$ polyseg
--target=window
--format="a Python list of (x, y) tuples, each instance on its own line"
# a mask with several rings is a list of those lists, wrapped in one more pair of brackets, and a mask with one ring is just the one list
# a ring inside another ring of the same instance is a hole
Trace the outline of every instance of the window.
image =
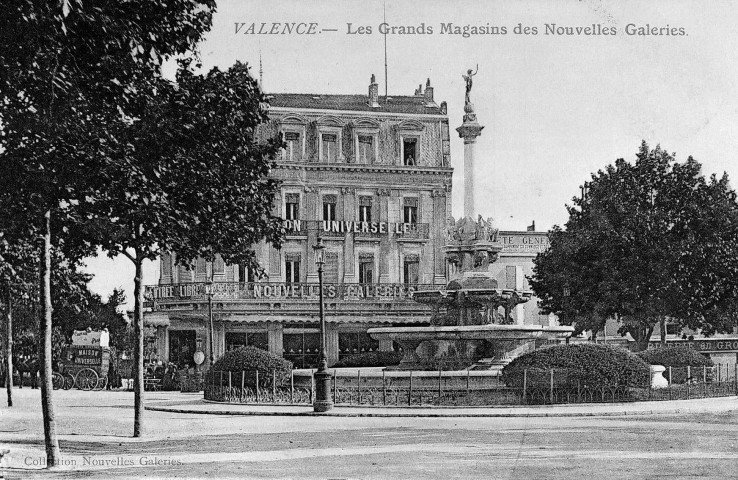
[(506, 276), (505, 277), (505, 284), (507, 289), (513, 289), (517, 288), (517, 270), (516, 266), (512, 265), (507, 265), (505, 272)]
[(238, 273), (239, 281), (242, 282), (252, 283), (256, 281), (255, 276), (255, 272), (253, 268), (249, 268), (243, 264), (239, 264), (238, 269)]
[(403, 213), (403, 222), (413, 224), (417, 223), (418, 219), (417, 202), (417, 198), (404, 198)]
[(251, 346), (264, 350), (268, 350), (268, 332), (225, 332), (225, 336), (226, 350), (228, 351), (242, 347)]
[(173, 259), (168, 255), (163, 255), (161, 261), (161, 268), (162, 276), (167, 277), (171, 277), (172, 273), (172, 265), (171, 261)]
[(359, 213), (358, 217), (360, 222), (372, 222), (372, 197), (364, 196), (359, 197)]
[(196, 350), (197, 344), (197, 336), (195, 330), (170, 330), (168, 335), (169, 343), (169, 360), (175, 364), (180, 368), (187, 367), (194, 367), (195, 364), (193, 356)]
[(338, 157), (337, 135), (333, 134), (325, 134), (325, 133), (321, 135), (322, 149), (322, 161), (327, 162), (337, 162)]
[(403, 270), (403, 280), (405, 284), (410, 284), (415, 285), (419, 283), (419, 257), (416, 255), (406, 255), (404, 259)]
[(374, 163), (375, 158), (374, 139), (372, 136), (358, 135), (358, 144), (357, 161), (358, 163), (367, 164)]
[(292, 161), (296, 161), (301, 157), (301, 153), (300, 134), (296, 132), (286, 132), (284, 136), (285, 140), (286, 146), (284, 153), (285, 160)]
[(289, 193), (285, 195), (285, 220), (299, 220), (299, 194)]
[(188, 270), (186, 266), (182, 265), (181, 264), (178, 268), (178, 273), (179, 281), (183, 283), (188, 282), (192, 282), (192, 270)]
[(337, 253), (325, 253), (325, 264), (323, 268), (323, 281), (326, 283), (339, 283), (339, 261)]
[(373, 283), (374, 279), (374, 261), (373, 256), (369, 255), (360, 255), (359, 260), (359, 283), (362, 284), (369, 283)]
[(336, 195), (323, 195), (323, 221), (336, 221), (336, 205), (337, 199)]
[(374, 339), (368, 334), (365, 332), (339, 332), (338, 335), (339, 359), (358, 354), (377, 351), (379, 350), (379, 341)]
[(417, 138), (403, 138), (403, 164), (407, 166), (413, 166), (417, 165), (418, 154), (417, 147)]
[(285, 282), (289, 284), (294, 283), (299, 283), (300, 279), (300, 258), (299, 254), (287, 254), (285, 260)]
[(216, 256), (215, 260), (213, 264), (213, 271), (214, 275), (221, 275), (225, 274), (225, 264), (223, 260), (220, 256)]
[(207, 274), (207, 264), (204, 258), (199, 258), (196, 260), (196, 264), (195, 273), (196, 277), (205, 277)]

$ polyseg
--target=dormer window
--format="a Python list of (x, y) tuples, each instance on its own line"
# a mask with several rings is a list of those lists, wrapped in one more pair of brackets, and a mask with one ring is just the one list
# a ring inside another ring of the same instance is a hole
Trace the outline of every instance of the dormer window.
[(357, 163), (366, 164), (371, 164), (375, 161), (374, 138), (373, 136), (363, 135), (358, 135), (358, 144)]
[(279, 120), (281, 130), (285, 144), (285, 147), (282, 152), (282, 159), (285, 161), (303, 161), (305, 158), (305, 135), (307, 122), (306, 118), (299, 115), (289, 114)]
[(337, 135), (324, 133), (321, 136), (321, 151), (322, 149), (321, 161), (331, 163), (337, 162), (338, 158), (338, 148)]
[(424, 128), (422, 123), (412, 120), (408, 120), (400, 123), (397, 127), (399, 138), (400, 153), (399, 164), (406, 166), (418, 166), (422, 164), (421, 160), (422, 156), (420, 139)]
[(297, 132), (285, 132), (285, 137), (284, 135), (286, 146), (284, 156), (285, 160), (290, 161), (298, 161), (301, 157), (301, 149), (300, 134)]
[(404, 137), (403, 140), (403, 150), (402, 154), (403, 158), (403, 165), (408, 166), (416, 166), (418, 157), (418, 139), (413, 137)]
[(373, 164), (378, 162), (379, 149), (378, 148), (378, 138), (380, 126), (379, 122), (373, 119), (364, 117), (354, 120), (354, 140), (355, 162), (359, 164)]
[(340, 162), (344, 160), (342, 152), (342, 132), (344, 123), (340, 118), (333, 116), (324, 116), (316, 121), (317, 128), (318, 150), (318, 158), (320, 162), (331, 163)]

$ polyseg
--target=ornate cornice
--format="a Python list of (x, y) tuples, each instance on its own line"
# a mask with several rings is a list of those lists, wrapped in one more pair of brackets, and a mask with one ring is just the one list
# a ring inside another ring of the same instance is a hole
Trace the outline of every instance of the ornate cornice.
[(360, 164), (301, 162), (276, 162), (276, 169), (293, 170), (320, 171), (335, 171), (356, 172), (379, 173), (405, 174), (414, 175), (431, 175), (450, 176), (453, 172), (453, 168), (449, 167), (412, 167), (396, 165), (372, 165)]

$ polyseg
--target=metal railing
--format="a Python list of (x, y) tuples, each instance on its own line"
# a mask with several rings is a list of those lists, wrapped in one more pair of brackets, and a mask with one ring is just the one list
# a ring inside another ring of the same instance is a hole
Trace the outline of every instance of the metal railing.
[[(707, 398), (738, 395), (738, 383), (735, 364), (696, 368), (702, 377), (679, 383), (671, 383), (665, 388), (652, 388), (651, 384), (638, 386), (598, 384), (587, 384), (575, 373), (562, 369), (526, 369), (518, 380), (505, 384), (501, 377), (484, 372), (383, 371), (380, 375), (364, 373), (359, 369), (349, 376), (333, 370), (331, 394), (335, 405), (395, 406), (467, 406), (598, 403)], [(312, 404), (314, 384), (312, 375), (295, 376), (293, 370), (282, 383), (277, 380), (278, 374), (267, 372), (215, 372), (207, 377), (204, 397), (209, 400), (236, 403)], [(672, 379), (676, 379), (678, 368), (672, 368)], [(260, 383), (258, 378), (264, 379), (269, 374), (269, 381)], [(249, 375), (257, 381), (244, 382)]]
[(397, 233), (398, 238), (401, 239), (426, 240), (429, 238), (429, 234), (430, 228), (429, 224), (421, 224), (412, 223), (408, 224), (403, 224), (404, 230)]

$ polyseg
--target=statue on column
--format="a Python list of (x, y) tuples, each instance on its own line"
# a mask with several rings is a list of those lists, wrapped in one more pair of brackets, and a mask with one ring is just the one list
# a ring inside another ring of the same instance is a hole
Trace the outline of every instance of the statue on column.
[(465, 104), (471, 104), (470, 97), (470, 93), (473, 84), (472, 77), (478, 73), (478, 63), (475, 71), (472, 74), (472, 70), (470, 68), (467, 72), (467, 75), (462, 75), (466, 83)]

